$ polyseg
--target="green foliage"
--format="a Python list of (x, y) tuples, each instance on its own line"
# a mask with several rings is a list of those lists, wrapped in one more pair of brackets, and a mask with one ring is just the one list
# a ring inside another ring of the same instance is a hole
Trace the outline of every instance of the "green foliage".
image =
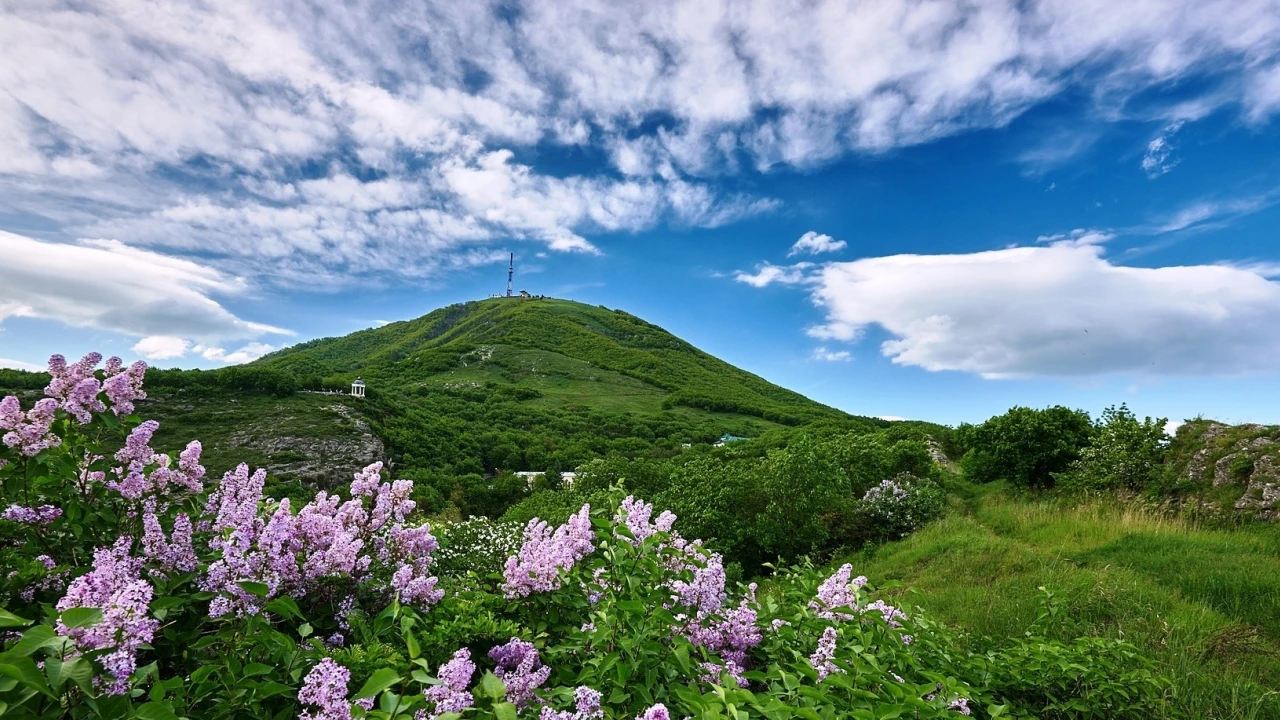
[(1125, 404), (1107, 408), (1097, 422), (1088, 446), (1080, 450), (1079, 458), (1072, 463), (1065, 472), (1056, 477), (1057, 483), (1065, 489), (1074, 491), (1145, 490), (1157, 481), (1162, 471), (1167, 442), (1164, 430), (1167, 420), (1163, 418), (1154, 420), (1149, 417), (1140, 422)]
[(961, 464), (967, 476), (975, 482), (989, 482), (1004, 479), (1018, 487), (1040, 489), (1052, 487), (1055, 474), (1064, 472), (1078, 457), (1091, 438), (1093, 427), (1088, 414), (1082, 411), (1056, 406), (1044, 410), (1016, 407), (979, 425), (962, 424), (956, 431), (957, 442), (965, 451)]

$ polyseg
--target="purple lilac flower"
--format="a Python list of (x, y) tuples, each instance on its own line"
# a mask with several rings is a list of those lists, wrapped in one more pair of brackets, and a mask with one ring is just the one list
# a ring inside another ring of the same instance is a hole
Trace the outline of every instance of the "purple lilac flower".
[(351, 720), (351, 709), (346, 697), (350, 673), (348, 669), (329, 658), (324, 658), (309, 671), (298, 694), (298, 701), (315, 707), (304, 711), (299, 715), (299, 720)]
[(102, 386), (93, 374), (102, 358), (101, 354), (94, 352), (86, 355), (78, 362), (69, 366), (61, 355), (55, 355), (50, 358), (49, 369), (51, 380), (45, 391), (46, 396), (52, 399), (64, 410), (75, 417), (83, 424), (89, 423), (92, 418), (91, 412), (104, 412), (107, 408), (98, 397)]
[(585, 504), (579, 512), (553, 531), (546, 522), (533, 518), (524, 531), (524, 542), (518, 555), (509, 557), (504, 568), (505, 582), (503, 588), (508, 598), (525, 597), (535, 592), (548, 592), (561, 588), (561, 570), (567, 570), (594, 550), (594, 535), (589, 518), (590, 506)]
[(968, 702), (966, 698), (957, 698), (948, 704), (948, 709), (954, 710), (965, 716), (971, 715), (971, 710), (968, 706)]
[(438, 675), (442, 684), (427, 688), (424, 694), (428, 700), (435, 703), (434, 713), (427, 716), (431, 719), (448, 712), (459, 713), (472, 706), (473, 696), (467, 689), (476, 668), (470, 657), (470, 649), (462, 648), (455, 652), (451, 660), (441, 666)]
[(121, 358), (113, 357), (108, 360), (105, 373), (107, 378), (101, 387), (112, 404), (112, 412), (118, 416), (131, 414), (134, 410), (134, 401), (148, 397), (142, 387), (147, 366), (145, 362), (139, 361), (133, 363), (126, 369), (121, 369)]
[(693, 573), (692, 581), (676, 580), (670, 583), (676, 595), (675, 600), (681, 604), (701, 612), (712, 613), (719, 610), (726, 598), (725, 584), (726, 580), (720, 554), (712, 553), (702, 564), (690, 563), (688, 567)]
[(877, 600), (869, 604), (863, 611), (868, 613), (874, 611), (880, 612), (884, 621), (892, 627), (896, 628), (903, 627), (899, 619), (905, 619), (905, 614), (895, 607), (888, 605), (882, 600)]
[(5, 509), (0, 515), (0, 519), (31, 525), (46, 525), (51, 523), (63, 514), (62, 509), (48, 504), (37, 507), (28, 507), (12, 504)]
[(139, 576), (142, 562), (129, 556), (131, 538), (121, 537), (112, 548), (101, 548), (95, 552), (93, 570), (73, 581), (56, 607), (61, 612), (76, 607), (99, 608), (104, 615), (101, 621), (89, 627), (68, 628), (59, 620), (57, 627), (58, 633), (71, 639), (79, 652), (115, 649), (100, 659), (107, 673), (100, 681), (104, 693), (115, 695), (124, 694), (128, 689), (128, 679), (136, 667), (136, 653), (140, 646), (151, 641), (159, 623), (148, 616), (148, 606), (153, 594), (153, 587)]
[(627, 496), (620, 505), (615, 520), (618, 524), (625, 524), (633, 538), (625, 538), (615, 531), (616, 536), (634, 545), (639, 545), (646, 538), (657, 532), (669, 532), (677, 517), (668, 511), (662, 512), (655, 521), (649, 522), (654, 506), (631, 496)]
[(771, 621), (771, 629), (776, 632), (781, 628), (785, 626), (790, 626), (793, 624), (791, 622), (783, 619), (775, 619)]
[(846, 607), (855, 609), (859, 607), (858, 591), (867, 583), (864, 575), (851, 579), (852, 564), (844, 564), (831, 576), (826, 579), (819, 587), (816, 600), (809, 603), (809, 607), (815, 611), (819, 617), (830, 620), (843, 621), (852, 619), (853, 615), (834, 611), (835, 608)]
[(575, 711), (557, 711), (549, 707), (543, 706), (538, 720), (600, 720), (604, 717), (601, 705), (602, 696), (600, 692), (586, 686), (578, 686), (575, 691)]
[(668, 710), (663, 704), (659, 703), (652, 706), (639, 715), (636, 720), (670, 720), (670, 715)]
[(6, 431), (2, 438), (5, 445), (16, 450), (25, 456), (32, 457), (47, 449), (61, 445), (61, 439), (50, 432), (57, 408), (57, 401), (48, 398), (37, 401), (30, 411), (23, 413), (16, 397), (7, 395), (0, 403), (0, 430)]
[(521, 711), (537, 698), (535, 691), (548, 679), (551, 668), (542, 664), (536, 647), (531, 643), (512, 637), (508, 643), (490, 649), (489, 656), (498, 665), (494, 673), (507, 685), (506, 698)]
[(195, 570), (198, 562), (192, 542), (193, 527), (188, 514), (180, 513), (176, 516), (171, 537), (167, 539), (157, 517), (154, 512), (146, 511), (143, 516), (143, 545), (144, 555), (157, 563), (161, 574), (176, 570), (187, 572)]
[(132, 429), (124, 447), (115, 453), (115, 459), (123, 465), (115, 470), (115, 478), (107, 483), (110, 488), (118, 492), (127, 499), (136, 501), (149, 494), (162, 492), (164, 488), (156, 484), (163, 481), (165, 476), (154, 472), (149, 477), (144, 473), (146, 467), (157, 462), (161, 457), (148, 445), (159, 425), (157, 421), (149, 420)]
[(810, 656), (809, 661), (816, 671), (820, 682), (830, 675), (845, 672), (833, 663), (835, 653), (837, 634), (835, 628), (830, 626), (825, 628), (814, 653)]

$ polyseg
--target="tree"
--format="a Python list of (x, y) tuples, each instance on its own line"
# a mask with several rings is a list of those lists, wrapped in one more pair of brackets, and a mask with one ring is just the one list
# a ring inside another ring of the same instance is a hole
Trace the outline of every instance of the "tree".
[(1054, 475), (1065, 471), (1080, 455), (1080, 451), (1089, 444), (1094, 428), (1087, 412), (1057, 406), (1041, 410), (1023, 407), (1016, 407), (979, 425), (962, 424), (957, 431), (958, 443), (966, 452), (960, 463), (970, 479), (979, 483), (1004, 479), (1019, 487), (1037, 489), (1049, 488), (1054, 484)]
[(1141, 423), (1127, 405), (1123, 404), (1117, 408), (1113, 406), (1106, 409), (1098, 420), (1090, 445), (1082, 450), (1079, 457), (1057, 480), (1063, 486), (1086, 491), (1111, 490), (1121, 488), (1138, 491), (1149, 487), (1156, 478), (1162, 467), (1167, 445), (1164, 429), (1168, 419), (1153, 419), (1147, 416)]
[(758, 532), (762, 546), (771, 554), (786, 557), (794, 557), (823, 548), (830, 535), (830, 527), (835, 519), (852, 504), (853, 498), (849, 492), (847, 475), (820, 443), (807, 436), (800, 436), (785, 449), (770, 451), (760, 470), (760, 489), (767, 505), (759, 517)]

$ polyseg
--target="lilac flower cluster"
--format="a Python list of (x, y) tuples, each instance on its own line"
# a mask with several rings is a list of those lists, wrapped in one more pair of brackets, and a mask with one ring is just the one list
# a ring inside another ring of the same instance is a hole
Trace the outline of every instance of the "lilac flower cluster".
[[(214, 535), (209, 547), (222, 556), (210, 565), (204, 581), (204, 588), (221, 594), (210, 606), (215, 617), (231, 612), (256, 614), (266, 599), (282, 592), (298, 596), (305, 594), (322, 579), (335, 578), (371, 584), (371, 589), (398, 593), (403, 601), (426, 609), (440, 600), (444, 593), (436, 588), (437, 579), (429, 576), (431, 553), (439, 547), (428, 526), (406, 527), (403, 522), (416, 504), (410, 499), (411, 481), (381, 482), (381, 463), (375, 463), (357, 474), (351, 486), (353, 498), (343, 502), (339, 496), (323, 492), (294, 515), (288, 498), (281, 500), (265, 521), (259, 514), (265, 473), (260, 470), (251, 476), (245, 464), (228, 473), (209, 497), (205, 512)], [(239, 584), (246, 580), (264, 583), (268, 588), (267, 598), (246, 593)], [(375, 563), (389, 570), (390, 580), (384, 584), (376, 581)]]
[(57, 407), (57, 401), (48, 398), (37, 401), (32, 409), (24, 414), (18, 400), (15, 396), (8, 396), (0, 400), (0, 431), (5, 431), (2, 443), (28, 457), (32, 457), (47, 449), (61, 445), (61, 439), (50, 432)]
[(670, 715), (668, 710), (663, 704), (659, 703), (652, 706), (639, 715), (636, 720), (670, 720)]
[(810, 656), (809, 661), (817, 673), (819, 682), (833, 674), (845, 672), (834, 663), (834, 659), (836, 647), (837, 633), (834, 627), (828, 626), (824, 630), (814, 653)]
[(15, 504), (10, 504), (0, 515), (0, 519), (30, 525), (47, 525), (51, 523), (63, 514), (63, 509), (47, 504), (36, 507), (28, 507)]
[(134, 400), (147, 398), (141, 386), (148, 366), (139, 360), (125, 369), (119, 357), (111, 357), (104, 368), (105, 382), (99, 382), (94, 373), (102, 358), (101, 354), (94, 352), (83, 357), (79, 362), (69, 365), (63, 356), (55, 355), (50, 358), (48, 369), (52, 379), (44, 391), (47, 396), (56, 400), (61, 408), (78, 419), (84, 425), (91, 421), (93, 412), (105, 412), (107, 408), (99, 396), (105, 392), (111, 404), (111, 410), (117, 416), (131, 414), (134, 410)]
[[(132, 430), (124, 446), (115, 455), (115, 459), (122, 465), (114, 470), (114, 478), (106, 484), (127, 500), (138, 501), (147, 498), (161, 498), (175, 491), (183, 491), (194, 494), (202, 492), (205, 470), (199, 463), (202, 449), (200, 443), (192, 441), (180, 455), (177, 468), (171, 468), (171, 458), (167, 455), (157, 453), (148, 445), (159, 425), (155, 420), (147, 420)], [(148, 466), (157, 465), (150, 473), (146, 472)]]
[(627, 496), (621, 503), (614, 521), (619, 525), (625, 525), (632, 537), (628, 538), (619, 533), (615, 532), (615, 536), (637, 546), (650, 536), (657, 532), (669, 532), (676, 519), (676, 515), (666, 510), (651, 522), (652, 505), (636, 499), (632, 496)]
[(143, 514), (143, 554), (157, 565), (161, 574), (173, 571), (191, 572), (195, 570), (198, 562), (193, 543), (193, 524), (187, 513), (179, 513), (175, 519), (171, 535), (167, 539), (155, 513), (148, 511)]
[(594, 551), (594, 536), (589, 515), (591, 506), (585, 504), (577, 514), (570, 517), (566, 523), (552, 530), (547, 523), (536, 518), (532, 519), (525, 528), (523, 544), (518, 554), (508, 558), (504, 568), (504, 591), (508, 598), (525, 597), (535, 592), (549, 592), (560, 588), (562, 583), (561, 572), (571, 568), (584, 557)]
[(442, 684), (428, 688), (424, 693), (428, 701), (435, 703), (434, 713), (426, 716), (429, 720), (445, 713), (459, 713), (472, 706), (474, 697), (467, 688), (476, 669), (468, 648), (461, 648), (455, 652), (451, 659), (440, 667), (438, 677)]
[(603, 711), (601, 706), (602, 694), (598, 691), (586, 686), (578, 686), (575, 691), (575, 708), (574, 712), (566, 711), (556, 711), (549, 707), (543, 707), (540, 714), (539, 720), (603, 720)]
[(488, 655), (497, 664), (495, 675), (504, 681), (506, 688), (506, 698), (521, 711), (537, 698), (536, 691), (549, 677), (551, 669), (541, 663), (539, 654), (534, 644), (512, 637), (508, 643), (492, 648)]
[(299, 720), (350, 720), (352, 716), (350, 704), (346, 699), (350, 673), (348, 669), (329, 658), (324, 658), (309, 671), (298, 694), (298, 701), (315, 708), (304, 710), (299, 716)]
[(148, 606), (152, 598), (153, 587), (140, 577), (141, 561), (130, 556), (131, 538), (121, 536), (112, 548), (101, 548), (95, 552), (94, 569), (71, 582), (65, 595), (56, 605), (59, 612), (78, 607), (97, 608), (102, 611), (103, 620), (88, 627), (67, 627), (60, 619), (56, 627), (59, 633), (71, 639), (79, 652), (111, 649), (100, 658), (107, 675), (99, 679), (103, 692), (119, 696), (128, 690), (128, 679), (136, 667), (136, 655), (140, 646), (151, 641), (159, 623), (148, 616)]
[(866, 585), (867, 579), (864, 575), (851, 579), (852, 564), (844, 564), (831, 576), (822, 582), (818, 589), (816, 599), (808, 604), (820, 618), (836, 621), (846, 621), (852, 619), (853, 615), (834, 611), (838, 608), (859, 609), (859, 590)]

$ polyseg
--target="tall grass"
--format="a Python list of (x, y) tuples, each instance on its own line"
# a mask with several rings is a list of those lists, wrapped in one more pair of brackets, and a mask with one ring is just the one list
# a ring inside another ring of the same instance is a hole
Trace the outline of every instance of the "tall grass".
[(1143, 505), (1101, 501), (1077, 504), (1016, 498), (995, 487), (971, 491), (953, 514), (902, 541), (862, 552), (852, 561), (875, 582), (901, 581), (899, 592), (937, 616), (972, 633), (975, 646), (1023, 634), (1035, 620), (1044, 586), (1065, 609), (1051, 631), (1061, 638), (1086, 634), (1126, 638), (1156, 659), (1175, 682), (1167, 716), (1193, 718), (1280, 718), (1280, 531), (1272, 527), (1225, 530), (1204, 527)]

